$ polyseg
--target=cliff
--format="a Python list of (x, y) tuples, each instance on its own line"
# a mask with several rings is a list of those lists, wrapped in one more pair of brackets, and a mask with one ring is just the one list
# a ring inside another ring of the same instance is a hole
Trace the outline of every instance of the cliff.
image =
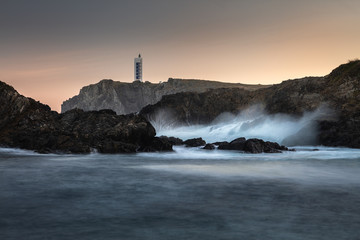
[(179, 93), (165, 96), (158, 103), (144, 107), (140, 113), (149, 119), (161, 109), (168, 109), (176, 116), (179, 122), (190, 124), (206, 124), (212, 121), (223, 112), (228, 112), (236, 114), (252, 105), (261, 104), (266, 111), (270, 113), (283, 113), (299, 115), (306, 111), (315, 110), (318, 106), (325, 101), (325, 97), (321, 93), (324, 83), (324, 77), (307, 77), (305, 78), (285, 81), (281, 83), (267, 88), (250, 91), (243, 89), (234, 88), (228, 89), (223, 88), (219, 89), (213, 89), (202, 93), (190, 92)]
[(166, 82), (155, 84), (148, 82), (143, 83), (139, 82), (127, 83), (119, 82), (111, 80), (103, 80), (98, 83), (81, 88), (79, 95), (73, 97), (63, 102), (61, 109), (62, 113), (72, 109), (77, 108), (87, 111), (91, 110), (110, 109), (114, 110), (118, 114), (125, 114), (139, 112), (144, 107), (149, 104), (154, 104), (161, 100), (162, 96), (182, 92), (205, 92), (212, 89), (225, 88), (233, 88), (246, 89), (250, 91), (262, 88), (269, 87), (266, 85), (250, 85), (235, 83), (226, 83), (214, 81), (196, 80), (174, 79), (171, 78)]
[(337, 118), (327, 118), (318, 120), (319, 133), (318, 140), (319, 144), (330, 146), (347, 146), (360, 148), (360, 61), (356, 60), (340, 66), (332, 71), (329, 75), (322, 77), (306, 77), (301, 79), (289, 80), (273, 86), (252, 91), (244, 89), (215, 89), (200, 93), (194, 92), (181, 93), (165, 96), (157, 104), (149, 105), (142, 109), (140, 113), (151, 120), (161, 109), (166, 109), (170, 110), (180, 123), (189, 124), (205, 124), (211, 122), (219, 115), (224, 112), (237, 113), (255, 104), (261, 104), (267, 112), (272, 114), (279, 113), (284, 113), (299, 116), (306, 111), (312, 111), (325, 104), (337, 113)]
[(12, 87), (0, 81), (0, 146), (11, 147), (33, 150), (43, 153), (54, 152), (77, 153), (88, 153), (94, 150), (95, 151), (106, 153), (148, 151), (153, 151), (172, 150), (172, 145), (160, 139), (155, 137), (155, 130), (149, 122), (141, 116), (132, 114), (130, 115), (117, 115), (111, 110), (107, 110), (84, 112), (83, 110), (75, 109), (62, 114), (52, 111), (48, 106), (29, 98), (22, 96)]

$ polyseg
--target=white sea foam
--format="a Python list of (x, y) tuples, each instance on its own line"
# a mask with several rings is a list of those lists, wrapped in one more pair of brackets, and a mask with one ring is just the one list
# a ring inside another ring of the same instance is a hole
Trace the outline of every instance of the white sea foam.
[(311, 145), (316, 143), (316, 137), (317, 133), (315, 121), (316, 120), (335, 116), (334, 113), (324, 105), (318, 108), (316, 111), (304, 113), (301, 117), (297, 117), (284, 114), (276, 114), (270, 115), (265, 112), (260, 105), (255, 105), (235, 115), (228, 113), (223, 113), (209, 125), (195, 125), (181, 126), (177, 124), (172, 114), (168, 114), (165, 110), (159, 111), (157, 115), (150, 120), (157, 132), (157, 135), (174, 136), (185, 140), (190, 138), (201, 137), (207, 142), (226, 141), (230, 141), (238, 137), (255, 138), (260, 138), (269, 141), (274, 141), (288, 145)]
[(164, 162), (145, 164), (136, 167), (156, 171), (169, 172), (179, 174), (216, 177), (230, 177), (257, 178), (271, 180), (282, 179), (286, 179), (290, 181), (299, 181), (303, 183), (314, 184), (358, 184), (360, 181), (360, 176), (357, 171), (360, 158), (360, 149), (318, 147), (316, 151), (309, 147), (296, 147), (296, 152), (286, 152), (279, 154), (246, 154), (235, 151), (226, 151), (218, 150), (208, 151), (195, 148), (175, 147), (175, 152), (167, 154), (149, 153), (140, 154), (138, 155), (150, 159), (163, 159), (182, 160), (173, 162)]
[(329, 147), (320, 147), (322, 146), (312, 147), (304, 146), (292, 147), (297, 151), (285, 151), (281, 153), (265, 153), (259, 154), (243, 153), (239, 151), (219, 150), (218, 149), (212, 150), (206, 150), (199, 148), (189, 148), (182, 146), (173, 146), (174, 152), (155, 153), (139, 153), (135, 155), (137, 156), (161, 159), (198, 159), (217, 160), (221, 159), (226, 160), (250, 160), (273, 161), (284, 161), (299, 160), (303, 161), (312, 160), (330, 160), (353, 159), (360, 159), (360, 149)]
[(35, 151), (21, 149), (17, 148), (0, 148), (0, 154), (4, 154), (21, 155), (39, 155), (39, 153), (33, 152)]
[(253, 162), (247, 161), (245, 162), (214, 164), (174, 164), (145, 165), (141, 167), (143, 168), (156, 171), (162, 171), (171, 172), (179, 174), (202, 175), (216, 177), (243, 177), (248, 178), (279, 179), (286, 179), (296, 181), (300, 181), (304, 183), (339, 184), (346, 182), (353, 184), (358, 184), (360, 180), (360, 177), (357, 171), (347, 167), (336, 168), (333, 166), (324, 166), (320, 167), (315, 164), (298, 163), (290, 162)]

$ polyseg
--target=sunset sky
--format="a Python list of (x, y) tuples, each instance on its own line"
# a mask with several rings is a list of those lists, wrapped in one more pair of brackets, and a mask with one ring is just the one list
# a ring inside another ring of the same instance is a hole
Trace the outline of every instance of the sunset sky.
[(10, 84), (22, 94), (50, 105), (53, 110), (60, 111), (60, 106), (63, 101), (77, 94), (83, 86), (99, 82), (102, 79), (111, 79), (124, 82), (133, 82), (133, 60), (140, 52), (143, 56), (144, 72), (144, 80), (152, 82), (166, 81), (170, 77), (203, 79), (254, 84), (265, 84), (278, 83), (284, 80), (308, 76), (320, 76), (328, 74), (333, 68), (352, 59), (360, 58), (360, 0), (354, 0), (170, 0), (19, 0), (0, 0), (0, 80)]

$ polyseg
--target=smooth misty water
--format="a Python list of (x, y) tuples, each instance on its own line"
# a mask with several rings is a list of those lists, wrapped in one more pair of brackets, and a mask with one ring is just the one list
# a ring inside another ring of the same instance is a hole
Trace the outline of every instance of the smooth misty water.
[(298, 151), (279, 154), (263, 154), (255, 155), (230, 152), (177, 148), (175, 153), (158, 153), (123, 155), (42, 155), (11, 149), (0, 149), (0, 239), (247, 239), (360, 239), (360, 151), (350, 149), (322, 148), (318, 151), (310, 151), (307, 147)]

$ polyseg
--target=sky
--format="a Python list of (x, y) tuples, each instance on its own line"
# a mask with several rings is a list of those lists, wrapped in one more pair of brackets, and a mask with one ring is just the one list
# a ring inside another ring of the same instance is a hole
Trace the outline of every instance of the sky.
[(111, 79), (123, 82), (132, 82), (134, 78), (133, 60), (140, 52), (143, 58), (143, 80), (155, 83), (166, 81), (170, 77), (179, 78), (202, 79), (253, 84), (275, 84), (284, 80), (309, 76), (323, 76), (339, 65), (360, 57), (360, 1), (354, 0), (166, 0), (0, 0), (0, 80), (11, 85), (22, 94), (49, 105), (54, 111), (60, 111), (61, 102), (77, 94), (83, 86), (96, 83), (103, 79)]

